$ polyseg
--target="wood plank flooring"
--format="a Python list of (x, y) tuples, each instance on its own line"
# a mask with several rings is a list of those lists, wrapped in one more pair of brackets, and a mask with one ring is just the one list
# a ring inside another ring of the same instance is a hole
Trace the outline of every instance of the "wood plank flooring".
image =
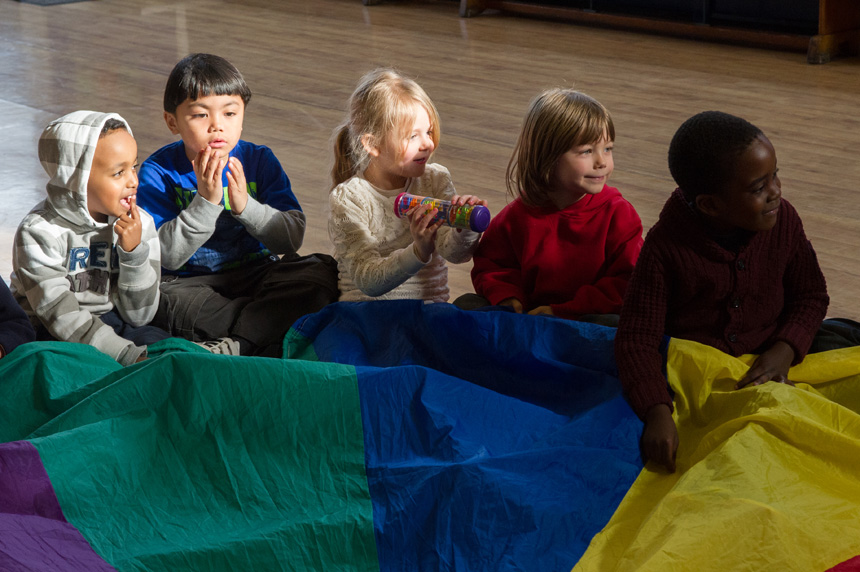
[[(326, 229), (332, 130), (343, 118), (346, 100), (362, 73), (379, 65), (391, 65), (416, 78), (433, 98), (442, 117), (442, 141), (434, 159), (450, 169), (459, 191), (487, 198), (494, 214), (505, 205), (504, 172), (527, 102), (541, 90), (553, 86), (573, 86), (601, 100), (613, 114), (617, 132), (615, 172), (611, 182), (635, 205), (648, 229), (674, 186), (665, 163), (668, 143), (679, 123), (700, 110), (719, 109), (745, 117), (766, 131), (777, 151), (785, 196), (798, 208), (828, 280), (832, 315), (860, 319), (860, 62), (854, 57), (810, 67), (802, 54), (707, 43), (491, 13), (472, 19), (459, 19), (456, 1), (391, 1), (367, 8), (358, 0), (186, 0), (101, 0), (45, 7), (0, 0), (0, 201), (0, 275), (7, 279), (11, 269), (11, 240), (19, 220), (43, 196), (46, 179), (36, 156), (36, 138), (48, 120), (77, 109), (116, 111), (129, 120), (139, 144), (141, 160), (172, 139), (161, 118), (161, 97), (167, 74), (178, 59), (192, 51), (213, 52), (228, 58), (243, 72), (254, 94), (246, 114), (244, 138), (270, 146), (281, 160), (309, 219), (303, 252), (331, 252)], [(450, 266), (452, 295), (470, 291), (470, 264)]]

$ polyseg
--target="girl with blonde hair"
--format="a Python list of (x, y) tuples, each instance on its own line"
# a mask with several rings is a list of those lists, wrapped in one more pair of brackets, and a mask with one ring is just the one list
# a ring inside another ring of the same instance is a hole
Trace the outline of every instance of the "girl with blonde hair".
[(431, 100), (417, 83), (390, 69), (377, 69), (363, 76), (349, 101), (347, 121), (335, 131), (335, 160), (332, 172), (333, 186), (329, 196), (330, 211), (328, 228), (338, 264), (340, 300), (411, 299), (444, 302), (449, 298), (446, 261), (458, 263), (468, 262), (481, 234), (468, 230), (454, 229), (432, 221), (438, 210), (425, 204), (413, 208), (401, 219), (394, 214), (394, 200), (400, 192), (452, 201), (455, 205), (487, 205), (472, 195), (457, 196), (447, 168), (430, 162), (440, 137), (439, 116)]

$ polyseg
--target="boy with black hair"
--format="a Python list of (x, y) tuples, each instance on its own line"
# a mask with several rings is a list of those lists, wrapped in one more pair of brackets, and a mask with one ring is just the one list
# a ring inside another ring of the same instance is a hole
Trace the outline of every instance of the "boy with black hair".
[[(660, 348), (664, 335), (696, 341), (735, 356), (751, 353), (760, 354), (736, 388), (773, 381), (788, 383), (788, 369), (803, 360), (823, 322), (829, 301), (824, 277), (796, 210), (783, 198), (774, 148), (762, 131), (747, 121), (725, 113), (710, 111), (689, 118), (677, 131), (669, 148), (669, 167), (677, 186), (646, 238), (626, 294), (615, 344), (619, 375), (632, 408), (645, 422), (641, 443), (644, 460), (653, 460), (672, 471), (679, 438), (672, 416), (672, 401), (663, 371)], [(843, 346), (857, 345), (855, 322), (843, 321), (849, 335), (841, 339)]]
[(136, 205), (137, 179), (137, 145), (126, 122), (119, 115), (78, 110), (51, 122), (43, 132), (39, 141), (39, 158), (50, 178), (46, 200), (35, 206), (20, 224), (14, 240), (12, 292), (33, 323), (40, 340), (54, 339), (88, 344), (116, 359), (123, 366), (145, 359), (147, 345), (170, 336), (162, 330), (147, 325), (156, 312), (159, 297), (160, 251), (156, 229), (151, 217)]
[(240, 72), (224, 58), (209, 54), (191, 54), (176, 64), (167, 81), (164, 97), (164, 118), (171, 133), (182, 139), (155, 152), (141, 166), (139, 204), (151, 213), (159, 230), (165, 276), (161, 288), (162, 298), (155, 323), (175, 334), (195, 341), (220, 339), (211, 349), (219, 353), (280, 356), (283, 336), (296, 319), (338, 299), (336, 265), (330, 256), (319, 254), (300, 257), (296, 254), (303, 241), (305, 219), (286, 174), (270, 149), (240, 140), (245, 109), (252, 95)]

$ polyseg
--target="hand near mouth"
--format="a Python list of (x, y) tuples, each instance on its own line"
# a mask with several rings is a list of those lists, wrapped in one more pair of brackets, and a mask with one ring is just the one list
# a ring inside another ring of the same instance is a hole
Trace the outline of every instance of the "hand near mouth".
[(212, 148), (207, 146), (198, 153), (192, 164), (197, 180), (197, 191), (204, 199), (213, 204), (220, 204), (223, 198), (224, 188), (222, 181), (223, 168), (226, 164), (226, 160), (220, 157), (219, 152)]
[(114, 224), (114, 230), (118, 236), (118, 243), (124, 251), (131, 252), (140, 244), (142, 235), (142, 225), (140, 215), (135, 196), (130, 196), (129, 201), (130, 207), (129, 211), (120, 216)]
[(228, 162), (228, 170), (227, 174), (228, 186), (228, 199), (231, 212), (235, 215), (240, 215), (244, 210), (248, 201), (247, 185), (246, 180), (241, 162), (235, 157), (231, 157)]

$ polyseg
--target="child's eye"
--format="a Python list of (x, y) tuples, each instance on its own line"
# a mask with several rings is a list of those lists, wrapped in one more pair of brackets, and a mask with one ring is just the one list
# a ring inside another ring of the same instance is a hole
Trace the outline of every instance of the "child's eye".
[(199, 114), (194, 114), (193, 113), (192, 118), (205, 118), (206, 116), (206, 114), (202, 114), (203, 113)]
[(118, 177), (123, 175), (124, 171), (125, 170), (121, 170), (113, 174), (114, 177)]
[(227, 112), (225, 115), (229, 117), (232, 117), (236, 115), (236, 112)]
[(609, 146), (604, 149), (604, 152), (609, 153), (611, 153), (614, 149), (614, 147), (613, 146)]

